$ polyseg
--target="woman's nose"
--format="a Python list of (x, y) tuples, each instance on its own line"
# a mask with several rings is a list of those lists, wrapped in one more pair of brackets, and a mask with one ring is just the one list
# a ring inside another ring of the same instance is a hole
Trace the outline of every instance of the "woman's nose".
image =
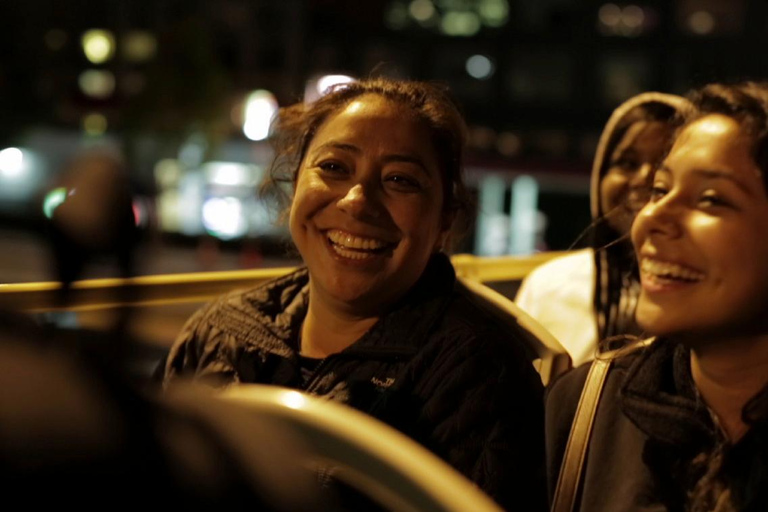
[(338, 208), (348, 214), (356, 218), (363, 220), (366, 218), (377, 218), (381, 217), (383, 207), (378, 194), (373, 185), (361, 182), (352, 185), (346, 192), (337, 202)]
[(659, 199), (650, 201), (641, 209), (636, 218), (633, 230), (646, 235), (655, 234), (671, 237), (677, 237), (682, 233), (681, 216), (683, 213), (681, 207), (677, 205), (673, 197), (668, 194)]

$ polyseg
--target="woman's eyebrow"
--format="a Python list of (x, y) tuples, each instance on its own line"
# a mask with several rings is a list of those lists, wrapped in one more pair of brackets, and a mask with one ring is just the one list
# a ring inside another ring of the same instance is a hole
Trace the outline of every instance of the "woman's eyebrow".
[(361, 149), (353, 144), (335, 141), (330, 141), (321, 145), (314, 149), (313, 153), (326, 149), (338, 149), (349, 152), (357, 154), (363, 153)]
[(384, 163), (397, 162), (409, 163), (418, 167), (425, 173), (429, 175), (427, 167), (421, 158), (416, 155), (408, 153), (397, 153), (386, 155), (383, 159)]
[[(720, 179), (730, 181), (747, 194), (752, 195), (754, 191), (748, 186), (735, 176), (733, 172), (719, 169), (696, 168), (689, 171), (699, 177), (712, 180)], [(665, 172), (669, 174), (673, 174), (673, 170), (663, 163), (656, 172)]]

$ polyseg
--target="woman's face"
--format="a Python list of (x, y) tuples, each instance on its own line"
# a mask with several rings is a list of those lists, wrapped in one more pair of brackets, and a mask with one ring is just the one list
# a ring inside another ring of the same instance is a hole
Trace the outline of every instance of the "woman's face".
[(609, 167), (600, 184), (601, 209), (611, 227), (622, 235), (629, 232), (634, 217), (647, 200), (650, 177), (661, 158), (672, 130), (668, 124), (657, 121), (639, 121), (632, 123), (609, 156)]
[(443, 211), (444, 202), (441, 171), (429, 131), (402, 106), (377, 95), (367, 94), (357, 98), (323, 123), (310, 143), (299, 169), (290, 216), (290, 228), (292, 237), (310, 272), (311, 300), (323, 300), (326, 305), (356, 312), (377, 313), (407, 292), (421, 275), (430, 257), (443, 243), (448, 228)]
[(709, 336), (748, 334), (765, 331), (768, 321), (764, 312), (768, 291), (768, 200), (760, 171), (751, 155), (752, 138), (743, 133), (736, 121), (723, 115), (708, 115), (685, 128), (676, 141), (669, 155), (655, 174), (651, 199), (638, 215), (632, 229), (632, 237), (640, 267), (642, 289), (636, 313), (638, 323), (652, 334), (679, 334), (694, 335), (694, 340), (705, 340)]

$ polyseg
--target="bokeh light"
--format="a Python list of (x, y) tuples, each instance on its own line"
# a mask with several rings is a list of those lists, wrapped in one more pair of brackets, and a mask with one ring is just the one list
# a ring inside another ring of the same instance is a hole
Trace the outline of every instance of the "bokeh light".
[(276, 99), (272, 93), (263, 89), (252, 92), (246, 99), (244, 111), (243, 133), (249, 139), (255, 141), (265, 140), (268, 136), (271, 122), (277, 112), (279, 107)]
[(99, 29), (92, 29), (84, 33), (81, 40), (83, 51), (87, 59), (94, 64), (101, 64), (108, 61), (114, 56), (115, 50), (115, 39), (113, 35), (110, 31)]

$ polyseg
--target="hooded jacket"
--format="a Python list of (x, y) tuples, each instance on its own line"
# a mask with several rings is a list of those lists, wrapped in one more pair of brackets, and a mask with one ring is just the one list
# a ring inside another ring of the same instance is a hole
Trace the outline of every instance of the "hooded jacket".
[(299, 330), (307, 310), (309, 274), (305, 268), (251, 290), (233, 292), (209, 304), (190, 319), (171, 350), (165, 369), (165, 385), (183, 376), (221, 386), (240, 382), (273, 384), (290, 387), (345, 403), (373, 416), (415, 439), (460, 471), (504, 507), (517, 510), (536, 511), (546, 509), (543, 439), (543, 387), (521, 334), (505, 329), (456, 288), (456, 277), (448, 257), (436, 254), (413, 289), (352, 346), (321, 361), (307, 378), (302, 378), (299, 350)]
[(593, 223), (590, 229), (590, 247), (547, 262), (533, 270), (522, 283), (514, 301), (550, 331), (567, 350), (576, 366), (592, 359), (598, 351), (598, 341), (620, 334), (635, 334), (633, 320), (638, 291), (635, 259), (630, 245), (604, 220), (606, 212), (602, 211), (600, 191), (601, 182), (610, 167), (610, 156), (625, 133), (627, 117), (639, 106), (658, 105), (667, 107), (673, 112), (680, 112), (688, 107), (687, 100), (678, 96), (655, 92), (646, 92), (627, 100), (612, 113), (600, 137), (592, 168), (590, 202)]

